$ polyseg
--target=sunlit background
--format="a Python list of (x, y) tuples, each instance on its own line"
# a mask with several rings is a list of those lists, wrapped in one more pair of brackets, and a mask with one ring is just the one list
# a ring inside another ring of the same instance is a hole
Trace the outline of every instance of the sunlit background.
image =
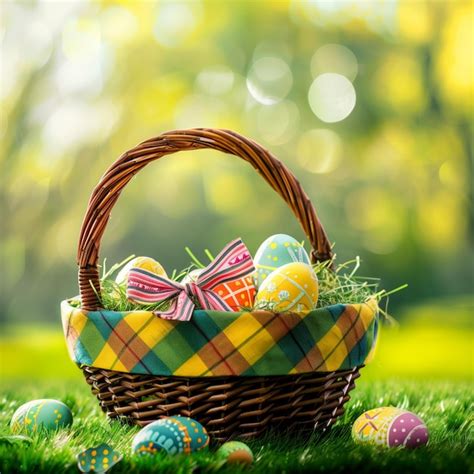
[[(60, 300), (77, 293), (75, 256), (79, 230), (90, 193), (105, 169), (123, 152), (143, 140), (171, 129), (203, 126), (234, 129), (266, 146), (295, 173), (313, 201), (341, 262), (360, 254), (363, 264), (361, 275), (380, 276), (387, 290), (406, 282), (410, 286), (391, 301), (392, 314), (402, 323), (401, 332), (411, 324), (440, 329), (432, 345), (434, 354), (449, 326), (463, 335), (465, 365), (472, 370), (472, 350), (468, 338), (472, 333), (473, 243), (474, 219), (472, 207), (473, 10), (471, 1), (430, 2), (370, 1), (281, 1), (251, 2), (181, 2), (113, 1), (2, 2), (1, 9), (1, 227), (1, 271), (0, 322), (13, 334), (21, 324), (35, 329), (46, 322), (58, 329)], [(186, 244), (200, 256), (206, 247), (216, 253), (230, 240), (240, 235), (253, 252), (267, 236), (281, 231), (304, 239), (298, 224), (277, 195), (243, 161), (213, 152), (201, 151), (171, 156), (149, 167), (129, 185), (115, 208), (103, 241), (102, 256), (112, 263), (132, 254), (154, 256), (169, 270), (187, 265)], [(424, 323), (414, 321), (422, 313)], [(454, 335), (451, 344), (460, 344)]]

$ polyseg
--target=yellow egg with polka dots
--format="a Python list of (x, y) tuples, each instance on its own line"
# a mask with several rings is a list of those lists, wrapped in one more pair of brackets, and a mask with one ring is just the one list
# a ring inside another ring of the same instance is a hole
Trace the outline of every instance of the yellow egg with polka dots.
[(294, 262), (300, 262), (310, 264), (310, 260), (308, 255), (301, 243), (291, 236), (284, 234), (276, 234), (269, 237), (261, 244), (256, 253), (254, 260), (255, 267), (254, 280), (254, 285), (258, 288), (271, 272), (284, 265)]
[(134, 258), (127, 263), (120, 271), (117, 276), (115, 280), (117, 284), (122, 285), (127, 284), (128, 277), (129, 271), (133, 268), (139, 268), (161, 276), (167, 277), (166, 271), (164, 269), (161, 264), (152, 258), (142, 256)]
[(307, 264), (299, 262), (285, 264), (275, 270), (263, 281), (257, 293), (255, 300), (255, 309), (261, 309), (270, 310), (276, 312), (295, 312), (300, 313), (308, 312), (315, 309), (318, 299), (318, 280), (316, 275), (311, 266)]

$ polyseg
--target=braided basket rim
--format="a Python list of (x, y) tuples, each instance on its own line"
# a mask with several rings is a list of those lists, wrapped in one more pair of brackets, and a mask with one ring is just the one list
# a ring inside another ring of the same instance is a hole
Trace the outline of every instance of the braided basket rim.
[[(112, 310), (105, 308), (100, 308), (91, 310), (85, 309), (80, 306), (75, 306), (70, 303), (75, 300), (76, 296), (73, 297), (64, 299), (60, 303), (60, 305), (67, 304), (69, 308), (82, 311), (86, 314), (103, 311), (120, 314), (127, 315), (134, 313), (152, 314), (159, 317), (159, 312), (138, 309), (134, 310), (126, 310), (122, 311), (116, 310)], [(208, 314), (217, 313), (229, 315), (229, 318), (236, 318), (244, 312), (252, 314), (259, 312), (277, 314), (281, 317), (287, 317), (298, 313), (289, 312), (276, 313), (271, 311), (265, 310), (233, 311), (221, 311), (206, 309), (195, 309), (194, 312), (204, 311)], [(319, 310), (324, 310), (341, 305), (348, 306), (362, 304), (372, 306), (374, 313), (379, 313), (379, 309), (378, 302), (375, 296), (369, 297), (364, 303), (348, 302), (342, 302), (322, 307), (318, 307), (308, 312), (309, 314)]]

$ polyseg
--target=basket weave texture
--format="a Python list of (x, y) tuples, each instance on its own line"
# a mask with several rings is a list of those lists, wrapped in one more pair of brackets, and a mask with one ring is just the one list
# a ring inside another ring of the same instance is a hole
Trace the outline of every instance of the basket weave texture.
[(354, 388), (360, 367), (326, 373), (264, 377), (158, 377), (129, 374), (84, 366), (83, 372), (102, 408), (112, 418), (119, 418), (138, 425), (144, 426), (162, 417), (178, 415), (187, 416), (197, 420), (205, 426), (212, 440), (219, 443), (232, 439), (251, 439), (262, 435), (269, 430), (309, 433), (315, 430), (326, 431), (344, 411), (343, 406), (349, 399), (349, 392)]
[[(194, 418), (202, 423), (215, 441), (220, 442), (233, 438), (250, 438), (261, 435), (268, 429), (308, 431), (326, 429), (342, 414), (344, 405), (359, 373), (360, 365), (344, 370), (268, 376), (228, 376), (192, 377), (144, 375), (81, 365), (86, 379), (99, 400), (102, 408), (112, 418), (118, 418), (143, 426), (163, 416), (182, 415)], [(270, 153), (253, 141), (231, 131), (211, 129), (191, 129), (168, 132), (144, 142), (125, 153), (107, 170), (92, 193), (81, 229), (78, 250), (79, 282), (81, 308), (84, 312), (101, 310), (98, 265), (100, 243), (113, 207), (122, 190), (135, 174), (149, 163), (166, 155), (181, 151), (210, 148), (239, 157), (251, 164), (264, 179), (287, 203), (300, 223), (312, 247), (311, 258), (313, 262), (330, 260), (332, 256), (330, 243), (311, 202), (292, 173)]]

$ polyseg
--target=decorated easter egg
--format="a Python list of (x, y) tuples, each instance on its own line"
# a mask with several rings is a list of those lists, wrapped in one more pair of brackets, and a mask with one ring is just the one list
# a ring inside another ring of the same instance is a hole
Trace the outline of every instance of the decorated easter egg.
[(185, 275), (182, 281), (183, 284), (192, 282), (196, 282), (199, 275), (203, 270), (204, 269), (193, 269), (195, 270), (191, 270), (187, 275)]
[(200, 450), (207, 446), (209, 442), (209, 437), (205, 429), (199, 422), (187, 417), (176, 416), (172, 417), (163, 418), (148, 425), (138, 432), (134, 438), (132, 444), (132, 452), (136, 454), (154, 454), (159, 451), (164, 451), (170, 454), (186, 453), (186, 454)]
[(190, 417), (176, 416), (171, 418), (177, 423), (181, 425), (186, 431), (189, 445), (191, 452), (198, 451), (206, 447), (209, 443), (209, 437), (206, 430), (200, 423)]
[(254, 259), (255, 268), (254, 281), (256, 287), (259, 288), (262, 282), (276, 269), (286, 264), (294, 262), (300, 262), (310, 264), (310, 260), (308, 255), (301, 243), (289, 235), (283, 234), (277, 234), (271, 236), (264, 241), (258, 249)]
[(238, 441), (230, 441), (223, 444), (217, 451), (217, 455), (220, 459), (224, 460), (229, 464), (252, 464), (254, 458), (251, 450), (245, 443)]
[(409, 448), (414, 448), (427, 444), (429, 436), (427, 428), (423, 421), (416, 415), (408, 411), (393, 407), (382, 407), (367, 411), (360, 416), (355, 422), (352, 429), (352, 438), (358, 443), (362, 443), (392, 447), (396, 447), (401, 446)]
[(212, 290), (217, 294), (226, 302), (233, 311), (240, 311), (244, 308), (249, 308), (253, 306), (255, 297), (256, 291), (252, 277), (248, 276), (236, 280), (218, 285)]
[(264, 309), (276, 312), (307, 312), (314, 309), (318, 300), (318, 282), (317, 277), (310, 265), (303, 263), (298, 262), (287, 264), (275, 270), (264, 280), (257, 293), (255, 300), (255, 309)]
[(29, 433), (44, 429), (49, 430), (53, 430), (71, 425), (73, 420), (72, 413), (68, 406), (58, 400), (50, 399), (40, 399), (31, 401), (24, 404), (17, 409), (12, 418), (10, 426), (13, 432), (17, 433), (21, 431)]
[[(242, 310), (242, 308), (249, 308), (253, 306), (256, 292), (256, 289), (252, 277), (248, 276), (218, 285), (213, 288), (213, 292), (220, 296), (224, 302), (228, 304), (232, 311), (238, 312)], [(196, 282), (199, 275), (202, 271), (202, 269), (195, 269), (188, 273), (183, 279), (183, 283)]]
[(128, 276), (129, 272), (132, 268), (140, 268), (149, 272), (162, 276), (167, 277), (166, 271), (164, 269), (161, 264), (152, 258), (143, 256), (134, 258), (127, 263), (120, 271), (117, 276), (115, 280), (117, 284), (121, 285), (127, 283)]
[(96, 447), (88, 448), (77, 455), (77, 465), (79, 470), (85, 473), (96, 472), (100, 472), (104, 473), (111, 469), (114, 465), (121, 461), (122, 455), (106, 443), (103, 443)]

